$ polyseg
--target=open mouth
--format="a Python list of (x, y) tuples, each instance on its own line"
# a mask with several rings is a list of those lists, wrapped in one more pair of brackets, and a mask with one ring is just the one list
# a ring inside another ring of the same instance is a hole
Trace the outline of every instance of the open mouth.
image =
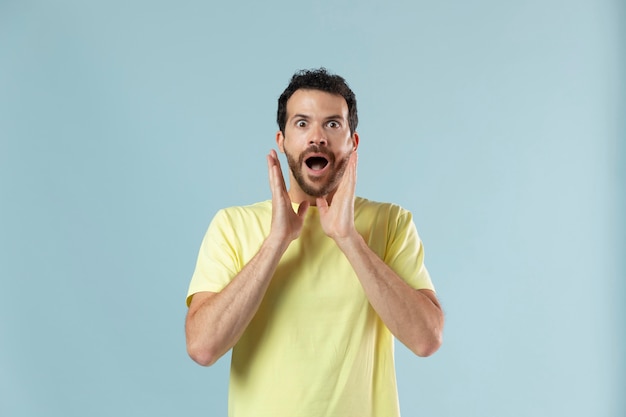
[(305, 163), (310, 169), (315, 170), (320, 170), (324, 169), (327, 165), (328, 164), (328, 160), (324, 157), (320, 156), (313, 156), (306, 159)]

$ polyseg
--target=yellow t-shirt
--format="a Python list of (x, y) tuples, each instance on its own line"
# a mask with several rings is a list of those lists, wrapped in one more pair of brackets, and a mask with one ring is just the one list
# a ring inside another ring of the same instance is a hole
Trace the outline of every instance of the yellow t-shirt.
[[(229, 417), (399, 417), (393, 349), (393, 337), (370, 305), (352, 267), (332, 239), (323, 234), (316, 207), (309, 207), (300, 237), (292, 242), (282, 258), (257, 313), (233, 349), (229, 393)], [(219, 211), (211, 223), (201, 246), (195, 271), (190, 284), (187, 303), (195, 293), (202, 291), (220, 292), (257, 252), (269, 231), (271, 220), (271, 200), (249, 206), (229, 208)], [(409, 212), (395, 205), (355, 198), (355, 226), (373, 251), (415, 289), (434, 289), (429, 275), (423, 263), (423, 248)]]

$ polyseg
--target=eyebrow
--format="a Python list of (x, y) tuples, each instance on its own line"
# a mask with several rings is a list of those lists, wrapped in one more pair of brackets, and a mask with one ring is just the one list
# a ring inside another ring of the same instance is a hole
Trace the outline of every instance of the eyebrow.
[[(290, 120), (295, 119), (304, 119), (308, 120), (312, 117), (305, 114), (301, 114), (297, 113), (290, 117)], [(336, 120), (336, 119), (340, 120), (344, 120), (344, 119), (343, 115), (337, 114), (335, 115), (331, 115), (324, 118), (324, 120)]]

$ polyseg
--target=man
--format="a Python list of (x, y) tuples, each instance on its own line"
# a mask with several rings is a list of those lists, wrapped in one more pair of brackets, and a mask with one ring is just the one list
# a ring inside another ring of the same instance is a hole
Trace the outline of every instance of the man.
[(358, 145), (356, 99), (344, 79), (323, 69), (297, 72), (279, 99), (277, 145), (289, 163), (289, 191), (284, 181), (277, 153), (273, 149), (267, 157), (272, 200), (218, 211), (203, 241), (187, 298), (189, 308), (186, 323), (187, 348), (190, 356), (201, 365), (211, 365), (233, 347), (229, 393), (229, 415), (233, 417), (397, 417), (399, 413), (393, 355), (393, 335), (419, 356), (429, 356), (440, 347), (444, 317), (423, 261), (423, 249), (409, 212), (395, 205), (374, 202), (355, 196)]

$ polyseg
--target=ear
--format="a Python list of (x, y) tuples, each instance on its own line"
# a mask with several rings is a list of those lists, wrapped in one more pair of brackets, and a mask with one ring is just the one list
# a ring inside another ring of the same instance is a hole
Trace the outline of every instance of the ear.
[(358, 147), (359, 143), (359, 136), (357, 132), (354, 132), (352, 136), (353, 146), (353, 151), (356, 151)]
[(276, 141), (278, 148), (281, 153), (284, 153), (284, 136), (282, 132), (282, 131), (279, 130), (276, 134)]

